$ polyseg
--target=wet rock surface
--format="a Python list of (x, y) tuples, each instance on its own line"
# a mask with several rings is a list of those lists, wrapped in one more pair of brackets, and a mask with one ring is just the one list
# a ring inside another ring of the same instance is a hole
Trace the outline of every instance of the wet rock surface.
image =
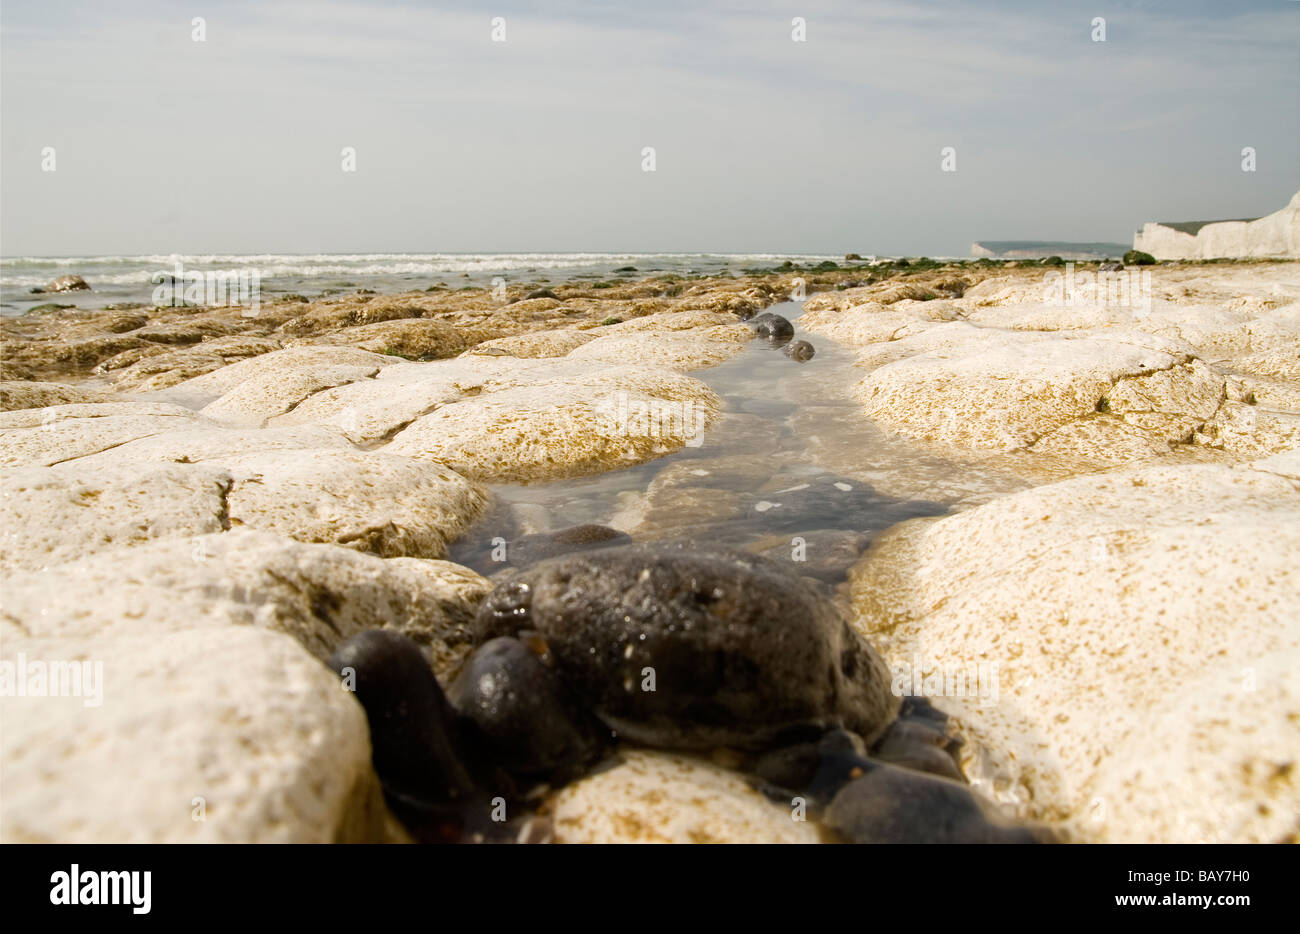
[[(538, 838), (568, 840), (779, 840), (811, 843), (823, 838), (865, 843), (1052, 843), (1052, 835), (1042, 828), (1013, 826), (966, 786), (953, 758), (960, 743), (946, 731), (947, 717), (923, 699), (908, 698), (881, 734), (872, 744), (854, 716), (797, 717), (777, 727), (729, 714), (700, 721), (698, 708), (688, 710), (670, 727), (655, 717), (621, 718), (612, 729), (604, 685), (589, 689), (590, 662), (577, 671), (539, 630), (521, 629), (518, 638), (494, 635), (480, 644), (451, 683), (449, 704), (417, 645), (394, 632), (372, 631), (355, 635), (336, 650), (329, 663), (366, 709), (374, 742), (374, 762), (390, 806), (416, 838), (436, 842)], [(667, 638), (685, 643), (679, 652), (727, 667), (737, 653), (692, 639), (691, 629), (734, 629), (734, 618), (708, 623), (677, 605), (663, 610), (681, 622)], [(726, 833), (689, 806), (669, 818), (662, 806), (686, 794), (732, 802), (737, 820)], [(505, 583), (484, 601), (482, 613), (493, 624), (505, 613), (527, 625), (543, 621), (518, 607), (518, 590)], [(670, 549), (658, 559), (689, 564), (699, 581), (712, 562), (729, 557)], [(692, 757), (613, 746), (615, 742), (712, 752), (714, 764)], [(638, 598), (641, 604), (675, 600), (672, 582)], [(781, 680), (790, 696), (789, 665), (780, 670), (770, 658), (763, 676)], [(706, 700), (715, 704), (737, 699), (736, 685), (725, 686)], [(544, 800), (541, 817), (531, 817), (547, 784), (568, 787)], [(609, 663), (608, 680), (621, 678), (626, 651)], [(705, 699), (693, 683), (681, 702), (695, 705)], [(768, 691), (756, 679), (745, 677), (745, 691)], [(871, 669), (846, 675), (871, 686)], [(601, 558), (607, 570), (619, 564), (617, 550)], [(745, 789), (745, 782), (771, 802), (764, 806)], [(498, 816), (485, 821), (488, 808), (505, 809)], [(496, 626), (475, 627), (480, 640)], [(643, 785), (654, 774), (657, 792)], [(792, 626), (802, 643), (809, 635)], [(546, 576), (548, 562), (533, 569)]]
[[(738, 458), (716, 463), (687, 459), (661, 471), (649, 486), (634, 531), (642, 539), (686, 538), (755, 550), (795, 572), (833, 583), (840, 581), (875, 532), (911, 518), (943, 514), (948, 509), (940, 503), (917, 500), (900, 501), (881, 494), (862, 481), (836, 474), (771, 475), (760, 490), (736, 490), (762, 467), (750, 460)], [(771, 460), (759, 458), (770, 469)]]
[(802, 363), (811, 360), (815, 354), (815, 349), (811, 343), (803, 340), (796, 340), (787, 344), (782, 348), (782, 352), (787, 356), (796, 361)]
[(418, 645), (400, 634), (383, 630), (369, 630), (350, 639), (334, 651), (327, 662), (365, 709), (370, 727), (373, 761), (387, 793), (400, 797), (446, 802), (470, 796), (474, 787), (468, 771), (459, 757), (456, 717)]
[(537, 634), (523, 633), (521, 639), (501, 637), (487, 641), (472, 654), (449, 690), (456, 709), (476, 727), (470, 741), (479, 745), (481, 755), (513, 774), (528, 776), (562, 784), (596, 759), (611, 742), (611, 735), (590, 712), (578, 704), (554, 668), (554, 660), (544, 639)]
[[(498, 536), (461, 546), (455, 554), (455, 559), (482, 574), (490, 575), (510, 569), (524, 568), (545, 559), (632, 543), (631, 537), (619, 530), (606, 526), (592, 523), (575, 526), (551, 532), (540, 532), (522, 535), (508, 539)], [(498, 516), (491, 516), (484, 520), (488, 529), (500, 530), (508, 519)]]
[(882, 763), (869, 764), (863, 774), (845, 785), (827, 807), (824, 818), (830, 828), (852, 843), (989, 844), (1024, 844), (1052, 842), (1046, 833), (1032, 828), (1004, 826), (989, 820), (984, 809), (966, 786), (951, 780)]
[(1044, 828), (1010, 825), (991, 803), (981, 800), (967, 785), (953, 757), (958, 742), (943, 731), (947, 717), (923, 699), (909, 699), (885, 735), (868, 750), (861, 738), (845, 730), (830, 730), (819, 739), (774, 750), (759, 757), (752, 766), (755, 784), (772, 800), (806, 802), (834, 834), (851, 843), (1054, 843), (1053, 835)]
[(776, 565), (742, 552), (702, 553), (672, 546), (631, 546), (546, 561), (506, 578), (483, 602), (474, 629), (479, 640), (536, 629), (545, 639), (562, 679), (620, 736), (651, 745), (682, 749), (766, 743), (783, 732), (841, 724), (868, 737), (877, 735), (891, 719), (898, 700), (890, 694), (887, 674), (871, 647), (855, 636), (833, 606)]
[(37, 287), (29, 290), (33, 293), (81, 291), (90, 290), (90, 286), (80, 275), (64, 275), (52, 280), (43, 287)]
[(780, 315), (772, 313), (763, 313), (749, 319), (748, 323), (754, 329), (756, 334), (772, 343), (786, 343), (794, 336), (794, 329), (789, 320)]

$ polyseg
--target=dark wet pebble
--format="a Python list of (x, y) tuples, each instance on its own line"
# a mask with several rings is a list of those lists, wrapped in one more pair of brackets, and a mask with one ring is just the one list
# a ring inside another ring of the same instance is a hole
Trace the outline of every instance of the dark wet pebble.
[(550, 288), (540, 288), (527, 293), (522, 300), (528, 300), (542, 298), (549, 298), (559, 300), (557, 295)]
[(481, 604), (474, 629), (477, 642), (536, 629), (544, 637), (554, 658), (554, 669), (576, 698), (623, 738), (653, 746), (673, 748), (763, 748), (793, 731), (841, 726), (872, 740), (892, 721), (900, 701), (890, 693), (890, 675), (876, 652), (848, 624), (831, 602), (781, 567), (744, 551), (704, 553), (670, 544), (626, 546), (544, 561), (506, 577)]
[(1040, 827), (1008, 826), (989, 818), (978, 800), (967, 786), (948, 779), (887, 764), (872, 763), (869, 770), (843, 787), (823, 814), (824, 823), (847, 841), (857, 843), (1052, 843), (1051, 835)]
[(370, 728), (373, 763), (386, 792), (417, 801), (436, 803), (463, 799), (474, 792), (474, 782), (460, 757), (456, 714), (443, 693), (426, 658), (416, 643), (396, 632), (376, 629), (360, 633), (341, 644), (329, 658), (329, 665), (347, 684), (353, 684), (356, 696), (366, 713)]
[(609, 731), (576, 705), (549, 664), (550, 656), (544, 641), (536, 634), (520, 639), (502, 637), (490, 640), (475, 651), (450, 687), (450, 697), (458, 712), (474, 724), (473, 739), (480, 747), (480, 755), (512, 773), (548, 779), (560, 783), (579, 775), (585, 766), (598, 757), (609, 743)]
[(900, 718), (914, 719), (928, 721), (941, 730), (945, 730), (950, 719), (948, 715), (937, 707), (925, 696), (910, 695), (903, 698), (899, 713)]
[(957, 759), (961, 744), (959, 740), (947, 734), (942, 727), (927, 719), (900, 716), (871, 749), (873, 758), (911, 769), (925, 772), (964, 782)]
[(787, 341), (794, 336), (794, 328), (790, 321), (779, 315), (769, 312), (765, 312), (750, 319), (749, 323), (755, 330), (758, 335), (772, 341)]
[(803, 340), (796, 340), (786, 345), (782, 351), (785, 355), (798, 362), (806, 362), (812, 359), (815, 354), (815, 349), (811, 343)]
[(844, 786), (866, 772), (873, 765), (867, 758), (863, 741), (860, 737), (841, 728), (827, 732), (819, 738), (774, 749), (758, 757), (749, 769), (758, 780), (759, 788), (774, 800), (785, 801), (796, 795), (808, 798), (815, 812), (828, 805)]

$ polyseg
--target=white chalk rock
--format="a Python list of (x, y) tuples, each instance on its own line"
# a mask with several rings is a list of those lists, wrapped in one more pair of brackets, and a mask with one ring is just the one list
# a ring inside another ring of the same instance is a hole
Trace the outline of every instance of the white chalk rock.
[(7, 843), (273, 843), (386, 842), (403, 836), (384, 806), (372, 764), (365, 712), (334, 674), (285, 635), (245, 628), (157, 633), (129, 638), (6, 640), (0, 661), (31, 674), (33, 663), (75, 663), (92, 677), (78, 683), (84, 696), (0, 696), (0, 785), (0, 841)]
[(994, 787), (1032, 817), (1065, 825), (1086, 839), (1152, 842), (1236, 842), (1280, 840), (1294, 833), (1294, 816), (1300, 809), (1300, 778), (1291, 766), (1300, 747), (1300, 682), (1293, 676), (1300, 658), (1300, 483), (1300, 454), (1289, 452), (1250, 466), (1154, 467), (1083, 477), (1032, 489), (947, 518), (907, 522), (884, 535), (853, 573), (853, 596), (862, 632), (877, 643), (892, 668), (966, 671), (997, 664), (994, 695), (934, 697), (985, 750)]

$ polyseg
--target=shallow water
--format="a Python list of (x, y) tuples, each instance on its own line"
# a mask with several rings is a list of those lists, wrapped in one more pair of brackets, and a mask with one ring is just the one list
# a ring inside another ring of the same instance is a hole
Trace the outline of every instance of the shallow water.
[(494, 508), (453, 546), (450, 558), (489, 575), (524, 560), (512, 559), (509, 546), (523, 537), (588, 524), (611, 526), (639, 540), (689, 539), (717, 547), (745, 547), (804, 564), (798, 569), (833, 585), (877, 532), (911, 517), (942, 514), (1024, 486), (1024, 481), (939, 456), (868, 423), (850, 392), (862, 376), (851, 349), (828, 338), (802, 332), (797, 323), (803, 305), (791, 301), (767, 309), (794, 322), (796, 340), (808, 340), (817, 350), (811, 361), (797, 363), (761, 337), (754, 340), (737, 356), (719, 366), (692, 372), (724, 400), (725, 414), (705, 431), (702, 442), (651, 462), (587, 478), (493, 487)]

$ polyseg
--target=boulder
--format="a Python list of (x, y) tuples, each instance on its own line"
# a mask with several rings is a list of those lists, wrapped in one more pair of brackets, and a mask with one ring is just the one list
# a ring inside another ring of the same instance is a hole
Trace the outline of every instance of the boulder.
[(721, 401), (702, 383), (669, 370), (613, 365), (579, 375), (560, 377), (488, 392), (441, 406), (402, 429), (382, 450), (390, 453), (438, 461), (475, 480), (498, 482), (523, 481), (583, 475), (641, 462), (701, 440), (703, 431), (717, 414)]
[(160, 634), (182, 630), (247, 626), (287, 633), (323, 661), (342, 640), (365, 629), (380, 627), (397, 630), (426, 648), (440, 677), (445, 677), (469, 650), (469, 627), (477, 602), (490, 585), (478, 575), (448, 562), (409, 558), (382, 559), (339, 546), (302, 544), (271, 533), (236, 529), (225, 533), (151, 542), (124, 549), (113, 548), (40, 571), (16, 572), (7, 578), (0, 610), (0, 638), (56, 638), (81, 639)]
[(0, 697), (0, 714), (6, 726), (0, 737), (0, 841), (7, 843), (267, 843), (390, 842), (405, 836), (387, 813), (371, 763), (365, 713), (333, 674), (285, 635), (245, 628), (158, 632), (125, 638), (5, 640), (2, 662), (61, 661), (99, 667), (100, 704), (89, 697)]
[(91, 288), (81, 276), (75, 275), (63, 275), (52, 280), (42, 287), (31, 289), (33, 293), (56, 292), (64, 292), (90, 290)]
[(779, 565), (740, 551), (699, 552), (688, 546), (632, 546), (591, 551), (542, 561), (522, 570), (505, 571), (478, 611), (475, 632), (478, 641), (535, 630), (544, 638), (556, 672), (575, 697), (621, 736), (643, 744), (678, 749), (705, 749), (720, 745), (757, 748), (788, 732), (842, 726), (870, 740), (883, 731), (898, 708), (898, 699), (890, 694), (887, 676), (873, 648), (851, 631), (834, 605)]
[(339, 450), (294, 451), (262, 451), (222, 458), (221, 463), (231, 472), (231, 484), (226, 501), (229, 526), (268, 529), (299, 541), (334, 543), (385, 557), (444, 558), (448, 543), (458, 537), (480, 513), (486, 503), (486, 493), (452, 470), (430, 462), (381, 453)]
[(1264, 842), (1293, 837), (1300, 787), (1292, 764), (1300, 744), (1300, 684), (1294, 674), (1300, 655), (1300, 565), (1300, 463), (1291, 451), (1248, 466), (1159, 466), (1081, 477), (1028, 490), (950, 517), (906, 523), (883, 535), (854, 572), (853, 595), (861, 631), (878, 641), (890, 666), (925, 664), (948, 670), (996, 664), (997, 697), (945, 696), (931, 698), (958, 721), (982, 752), (975, 773), (1034, 818), (1057, 823), (1084, 839), (1120, 842)]

